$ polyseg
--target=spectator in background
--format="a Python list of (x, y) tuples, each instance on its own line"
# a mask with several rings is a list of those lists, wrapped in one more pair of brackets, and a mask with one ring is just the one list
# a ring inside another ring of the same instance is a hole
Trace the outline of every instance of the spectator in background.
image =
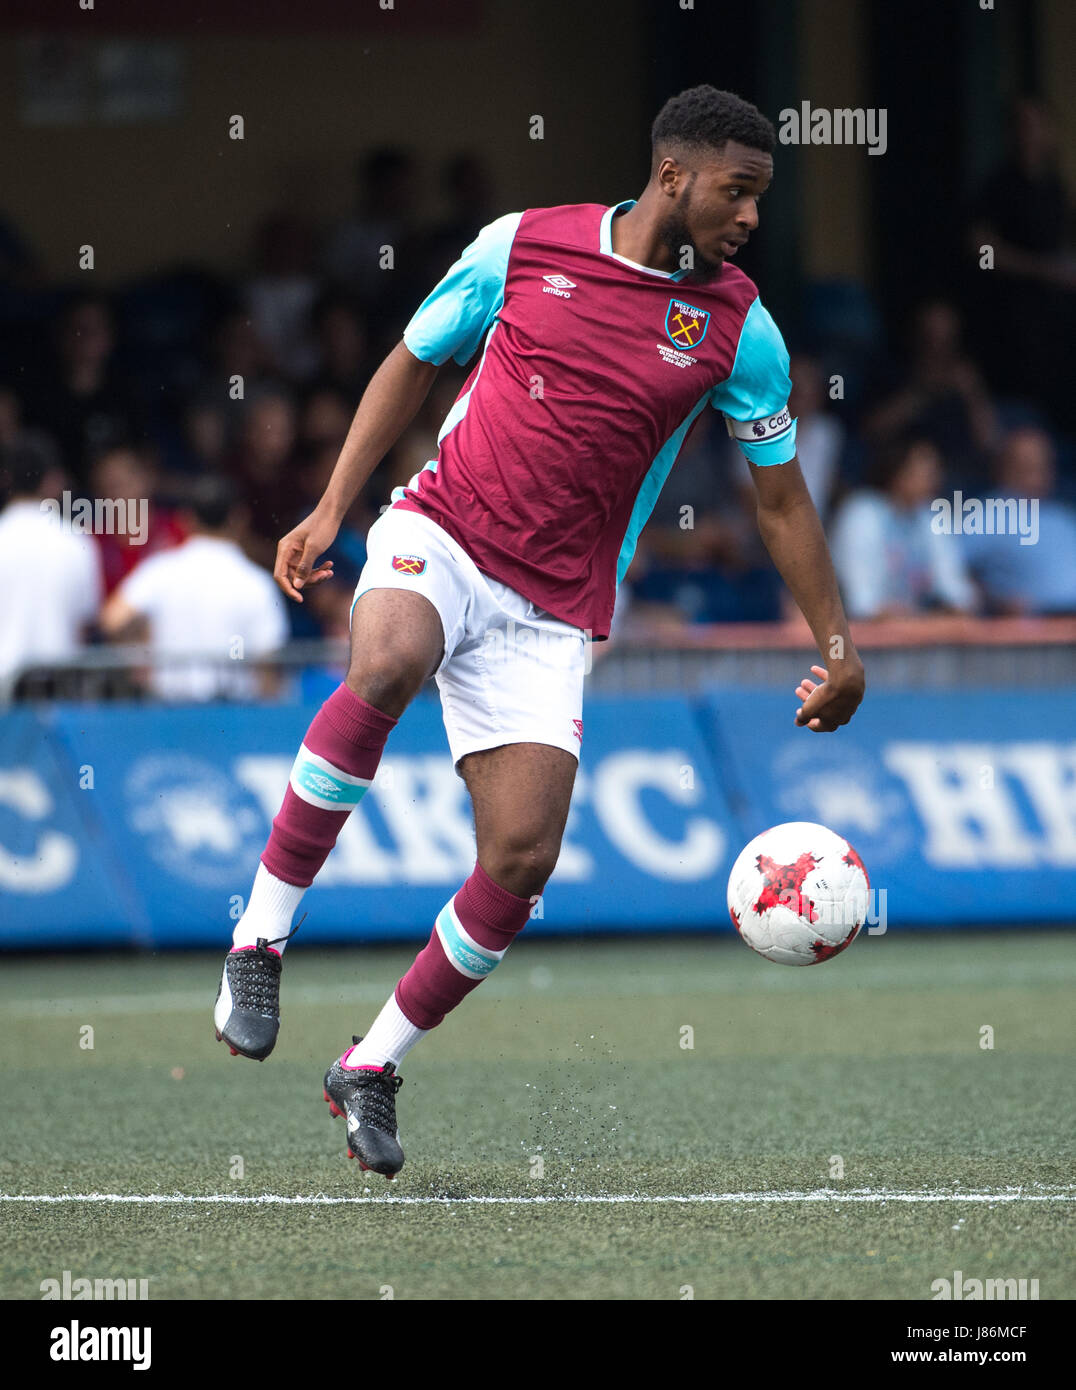
[(22, 668), (63, 662), (76, 656), (84, 643), (84, 634), (100, 606), (102, 587), (99, 557), (92, 537), (65, 526), (56, 511), (43, 509), (43, 502), (59, 501), (66, 482), (56, 451), (47, 437), (25, 433), (7, 448), (0, 460), (0, 487), (10, 500), (0, 514), (0, 551), (6, 568), (4, 598), (0, 605), (0, 682), (6, 683)]
[[(2, 386), (0, 390), (0, 453), (4, 453), (17, 446), (25, 444), (31, 452), (37, 452), (54, 469), (68, 481), (56, 442), (46, 431), (27, 427), (23, 423), (21, 402), (14, 388), (10, 386)], [(0, 473), (0, 505), (9, 499), (4, 491), (4, 479)]]
[[(261, 339), (247, 308), (234, 305), (213, 322), (207, 345), (205, 369), (201, 380), (188, 396), (189, 401), (216, 407), (224, 412), (230, 446), (238, 434), (238, 423), (243, 411), (243, 400), (251, 397), (261, 386), (272, 385), (275, 379), (271, 374), (272, 356), (268, 345)], [(242, 396), (236, 396), (236, 382), (242, 385)]]
[(883, 398), (868, 411), (863, 422), (864, 436), (877, 447), (884, 447), (910, 434), (931, 440), (953, 470), (978, 477), (996, 438), (997, 425), (995, 413), (978, 369), (961, 345), (961, 322), (956, 310), (949, 302), (937, 299), (925, 302), (915, 310), (912, 321), (909, 365), (892, 379)]
[(0, 450), (6, 449), (15, 443), (18, 437), (22, 421), (22, 407), (16, 391), (10, 386), (0, 386)]
[(887, 618), (938, 611), (972, 611), (976, 597), (962, 557), (961, 536), (937, 533), (932, 528), (931, 501), (936, 498), (943, 481), (941, 459), (932, 441), (914, 436), (881, 452), (872, 477), (873, 487), (852, 493), (838, 510), (830, 538), (831, 551), (849, 617), (864, 619)]
[[(405, 150), (387, 147), (374, 150), (360, 159), (356, 172), (356, 212), (336, 227), (327, 240), (322, 267), (330, 280), (339, 284), (382, 313), (413, 312), (412, 290), (424, 267), (416, 262), (415, 211), (418, 173), (413, 157)], [(381, 265), (384, 247), (392, 248), (393, 267), (390, 271)]]
[(1059, 349), (1076, 332), (1076, 257), (1073, 253), (1073, 207), (1061, 173), (1057, 135), (1052, 114), (1044, 101), (1026, 96), (1017, 101), (1010, 126), (1014, 144), (1005, 162), (991, 175), (976, 200), (971, 219), (970, 250), (978, 267), (984, 245), (993, 248), (994, 268), (975, 276), (973, 302), (980, 316), (979, 327), (996, 387), (1043, 403), (1059, 425), (1067, 421), (1071, 405), (1071, 367), (1069, 355)]
[(467, 245), (473, 241), (484, 226), (496, 218), (497, 213), (491, 180), (485, 165), (478, 156), (464, 152), (453, 157), (444, 167), (441, 184), (448, 211), (446, 216), (429, 234), (426, 250), (426, 271), (430, 288), (441, 279)]
[(267, 386), (248, 396), (244, 404), (240, 438), (227, 470), (247, 503), (248, 517), (244, 548), (256, 562), (271, 571), (275, 562), (277, 543), (298, 519), (302, 496), (298, 473), (296, 407), (286, 388)]
[[(14, 386), (0, 386), (0, 455), (5, 455), (17, 446), (26, 445), (30, 454), (36, 453), (48, 467), (63, 476), (64, 481), (57, 490), (57, 494), (68, 481), (56, 441), (44, 430), (29, 428), (24, 425), (21, 402)], [(5, 477), (0, 469), (0, 505), (10, 499), (5, 491)]]
[(334, 444), (338, 452), (348, 433), (354, 414), (354, 409), (347, 398), (333, 387), (319, 386), (307, 394), (302, 404), (299, 425), (299, 442), (303, 452), (318, 450), (323, 446)]
[(199, 474), (218, 473), (224, 470), (229, 450), (229, 418), (239, 414), (239, 404), (234, 402), (230, 411), (222, 404), (218, 393), (203, 392), (188, 403), (183, 412), (181, 422), (181, 445), (179, 453), (183, 473)]
[(997, 456), (995, 471), (999, 498), (1037, 501), (1037, 519), (1024, 536), (1010, 529), (1004, 534), (966, 534), (965, 545), (971, 569), (991, 611), (1003, 614), (1076, 614), (1076, 509), (1053, 497), (1056, 477), (1054, 446), (1048, 434), (1038, 428), (1027, 426), (1013, 431), (1005, 438)]
[(255, 333), (268, 350), (272, 370), (292, 381), (304, 379), (315, 370), (318, 359), (317, 349), (310, 332), (310, 312), (319, 291), (313, 261), (313, 240), (305, 223), (290, 214), (278, 214), (263, 220), (256, 233), (258, 272), (246, 285), (245, 296)]
[(131, 392), (114, 367), (116, 339), (113, 311), (106, 296), (84, 292), (70, 300), (60, 314), (54, 330), (54, 357), (23, 392), (26, 421), (49, 431), (59, 444), (63, 459), (78, 489), (86, 489), (92, 458), (102, 449), (128, 439), (141, 440), (143, 432)]
[(260, 662), (283, 646), (289, 634), (283, 599), (270, 575), (246, 558), (235, 538), (239, 519), (236, 489), (224, 478), (203, 478), (194, 483), (191, 500), (181, 519), (190, 537), (180, 546), (151, 557), (131, 573), (105, 605), (99, 622), (103, 633), (112, 640), (127, 640), (144, 633), (154, 654), (165, 658), (201, 654), (213, 660), (162, 661), (149, 676), (150, 689), (160, 698), (172, 701), (244, 700), (274, 694), (279, 687), (278, 675)]
[(122, 512), (117, 508), (113, 514), (115, 520), (123, 520), (123, 527), (108, 533), (96, 532), (94, 538), (100, 554), (105, 594), (110, 594), (135, 567), (152, 555), (180, 544), (187, 537), (174, 513), (155, 502), (156, 479), (155, 470), (145, 451), (131, 446), (118, 446), (102, 452), (92, 466), (89, 493), (92, 499), (124, 500), (125, 505)]
[(368, 376), (367, 339), (364, 318), (356, 300), (342, 292), (333, 291), (322, 294), (311, 310), (311, 327), (317, 350), (317, 366), (307, 385), (309, 390), (333, 389), (345, 397), (353, 414)]
[(28, 329), (38, 318), (46, 286), (41, 260), (36, 250), (26, 239), (6, 210), (0, 209), (0, 327), (0, 373), (16, 372), (23, 366), (22, 357)]
[(820, 363), (815, 358), (802, 354), (794, 354), (790, 363), (792, 386), (789, 404), (792, 416), (797, 419), (797, 455), (809, 493), (823, 522), (827, 521), (845, 443), (845, 429), (840, 420), (825, 410), (827, 397), (825, 380)]
[(29, 291), (39, 288), (42, 282), (40, 258), (5, 209), (0, 211), (0, 293), (0, 304), (9, 286)]

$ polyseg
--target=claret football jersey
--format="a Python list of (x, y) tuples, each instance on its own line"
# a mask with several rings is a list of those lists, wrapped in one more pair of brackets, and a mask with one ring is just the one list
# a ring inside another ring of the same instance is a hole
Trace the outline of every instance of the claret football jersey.
[(393, 496), (393, 505), (430, 516), (466, 550), (479, 569), (513, 588), (541, 609), (602, 639), (608, 634), (617, 587), (690, 428), (707, 407), (721, 411), (745, 455), (757, 465), (782, 464), (795, 454), (795, 423), (789, 412), (788, 353), (750, 278), (727, 261), (712, 281), (698, 282), (635, 264), (612, 251), (611, 222), (631, 201), (610, 207), (588, 204), (529, 210), (504, 216), (486, 226), (419, 308), (404, 332), (404, 344), (417, 358), (439, 364), (480, 356), (438, 433), (438, 456)]

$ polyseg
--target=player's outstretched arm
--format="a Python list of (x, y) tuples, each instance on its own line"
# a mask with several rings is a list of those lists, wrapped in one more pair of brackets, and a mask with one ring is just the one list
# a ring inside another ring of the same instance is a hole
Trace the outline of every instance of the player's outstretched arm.
[(273, 577), (286, 595), (302, 603), (301, 589), (332, 577), (332, 562), (316, 563), (332, 544), (342, 520), (372, 472), (414, 418), (427, 395), (437, 373), (438, 365), (416, 358), (402, 342), (391, 351), (371, 379), (361, 399), (338, 460), (324, 494), (313, 513), (279, 541)]
[(822, 526), (803, 479), (797, 459), (773, 466), (750, 466), (758, 495), (758, 525), (767, 549), (809, 625), (826, 666), (812, 668), (822, 683), (805, 679), (795, 692), (803, 702), (796, 715), (796, 723), (818, 732), (830, 732), (849, 721), (863, 698), (865, 683), (863, 667), (851, 637), (836, 578)]

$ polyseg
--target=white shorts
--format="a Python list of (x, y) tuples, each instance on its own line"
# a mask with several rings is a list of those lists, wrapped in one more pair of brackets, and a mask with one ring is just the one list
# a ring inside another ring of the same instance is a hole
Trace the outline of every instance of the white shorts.
[(367, 539), (368, 557), (358, 581), (354, 601), (371, 589), (392, 588), (421, 593), (439, 613), (444, 635), (444, 655), (436, 675), (451, 755), (455, 764), (467, 754), (512, 743), (533, 742), (561, 748), (578, 758), (582, 739), (583, 683), (587, 654), (585, 631), (555, 618), (506, 585), (481, 572), (461, 546), (430, 518), (406, 509), (390, 506), (370, 528)]

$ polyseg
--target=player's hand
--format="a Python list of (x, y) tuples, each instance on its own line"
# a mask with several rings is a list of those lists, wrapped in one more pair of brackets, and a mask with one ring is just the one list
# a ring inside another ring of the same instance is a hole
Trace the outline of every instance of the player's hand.
[(278, 545), (273, 577), (284, 593), (297, 602), (302, 602), (302, 590), (332, 577), (333, 563), (330, 559), (317, 566), (316, 561), (326, 552), (335, 539), (339, 525), (321, 518), (315, 512), (282, 538)]
[(842, 662), (832, 674), (820, 666), (811, 666), (812, 672), (821, 679), (819, 683), (805, 677), (794, 691), (803, 704), (796, 712), (795, 724), (809, 728), (815, 732), (830, 732), (849, 722), (861, 702), (865, 689), (865, 679), (862, 664), (858, 660)]

